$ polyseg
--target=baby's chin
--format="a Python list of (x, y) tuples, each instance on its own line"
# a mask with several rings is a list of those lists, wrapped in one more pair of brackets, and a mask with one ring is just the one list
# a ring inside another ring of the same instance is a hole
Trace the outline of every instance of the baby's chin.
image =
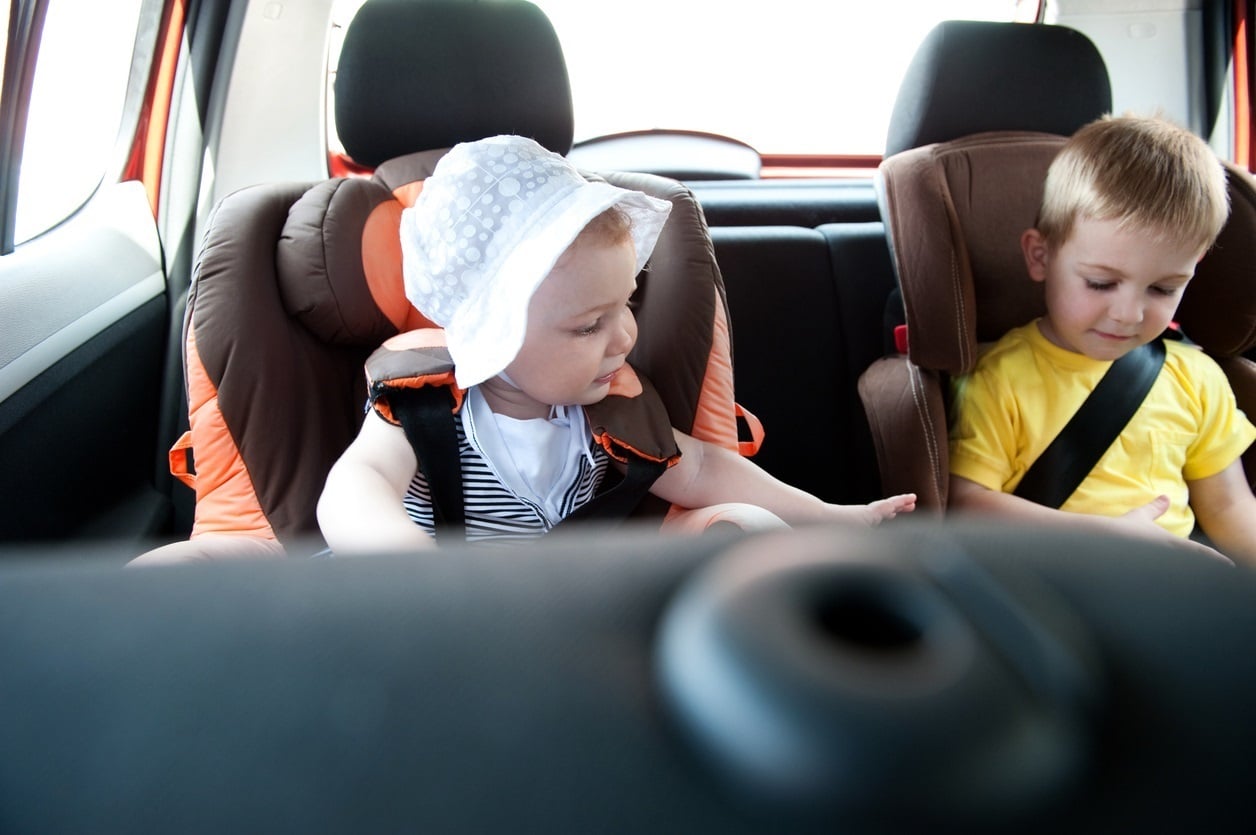
[(595, 384), (590, 385), (585, 394), (579, 397), (576, 402), (568, 405), (588, 406), (602, 401), (612, 393), (612, 387), (610, 383)]

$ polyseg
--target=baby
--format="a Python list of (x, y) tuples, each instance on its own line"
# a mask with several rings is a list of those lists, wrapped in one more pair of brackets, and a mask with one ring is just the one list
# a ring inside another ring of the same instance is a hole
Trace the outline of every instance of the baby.
[[(469, 540), (527, 538), (542, 534), (595, 498), (612, 468), (622, 471), (634, 455), (660, 463), (649, 492), (675, 506), (691, 509), (689, 527), (723, 520), (751, 529), (810, 522), (844, 522), (872, 525), (914, 509), (915, 495), (901, 495), (858, 506), (833, 505), (776, 479), (741, 455), (671, 428), (650, 384), (626, 362), (638, 332), (630, 302), (640, 273), (669, 215), (670, 203), (604, 183), (587, 181), (566, 159), (523, 137), (500, 136), (455, 146), (440, 160), (412, 208), (403, 213), (401, 230), (407, 298), (442, 329), (449, 362), (431, 373), (452, 372), (466, 534)], [(434, 545), (437, 528), (430, 478), (384, 394), (377, 395), (358, 436), (330, 471), (317, 511), (321, 530), (335, 553), (411, 549)], [(610, 408), (641, 442), (610, 444), (596, 442), (587, 414)], [(412, 341), (429, 354), (438, 341), (428, 332)]]

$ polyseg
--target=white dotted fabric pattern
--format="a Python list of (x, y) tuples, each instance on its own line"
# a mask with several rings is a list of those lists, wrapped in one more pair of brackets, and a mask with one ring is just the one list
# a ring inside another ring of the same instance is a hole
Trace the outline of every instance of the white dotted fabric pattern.
[(644, 266), (670, 211), (670, 203), (636, 192), (586, 180), (565, 158), (524, 137), (500, 136), (454, 146), (438, 163), (413, 206), (403, 212), (400, 229), (406, 296), (424, 315), (444, 328), (460, 386), (467, 387), (500, 373), (517, 354), (525, 335), (528, 301), (557, 261), (590, 220), (614, 204), (630, 216), (638, 270)]

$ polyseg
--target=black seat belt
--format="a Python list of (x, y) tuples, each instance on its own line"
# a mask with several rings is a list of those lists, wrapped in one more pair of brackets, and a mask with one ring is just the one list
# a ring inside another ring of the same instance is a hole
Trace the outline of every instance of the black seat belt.
[(1067, 424), (1033, 463), (1014, 491), (1015, 495), (1054, 508), (1062, 506), (1087, 476), (1101, 457), (1112, 444), (1146, 397), (1159, 374), (1165, 358), (1164, 338), (1157, 338), (1115, 361)]
[[(438, 539), (447, 536), (465, 537), (465, 510), (462, 488), (461, 460), (453, 407), (453, 395), (446, 386), (423, 386), (389, 392), (389, 404), (393, 415), (401, 424), (427, 481), (431, 494), (434, 521)], [(653, 483), (667, 468), (666, 462), (631, 456), (621, 479), (564, 518), (554, 529), (569, 521), (620, 521), (628, 517), (648, 492)]]

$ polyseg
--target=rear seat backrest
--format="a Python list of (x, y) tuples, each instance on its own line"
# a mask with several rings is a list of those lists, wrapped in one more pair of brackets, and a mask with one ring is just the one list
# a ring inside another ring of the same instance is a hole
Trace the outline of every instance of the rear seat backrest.
[(879, 480), (871, 438), (855, 386), (860, 373), (883, 352), (881, 316), (893, 281), (882, 225), (877, 222), (824, 224), (815, 228), (796, 226), (714, 226), (710, 231), (728, 290), (730, 311), (737, 326), (737, 396), (770, 429), (755, 462), (779, 478), (835, 503), (864, 503), (880, 497)]

